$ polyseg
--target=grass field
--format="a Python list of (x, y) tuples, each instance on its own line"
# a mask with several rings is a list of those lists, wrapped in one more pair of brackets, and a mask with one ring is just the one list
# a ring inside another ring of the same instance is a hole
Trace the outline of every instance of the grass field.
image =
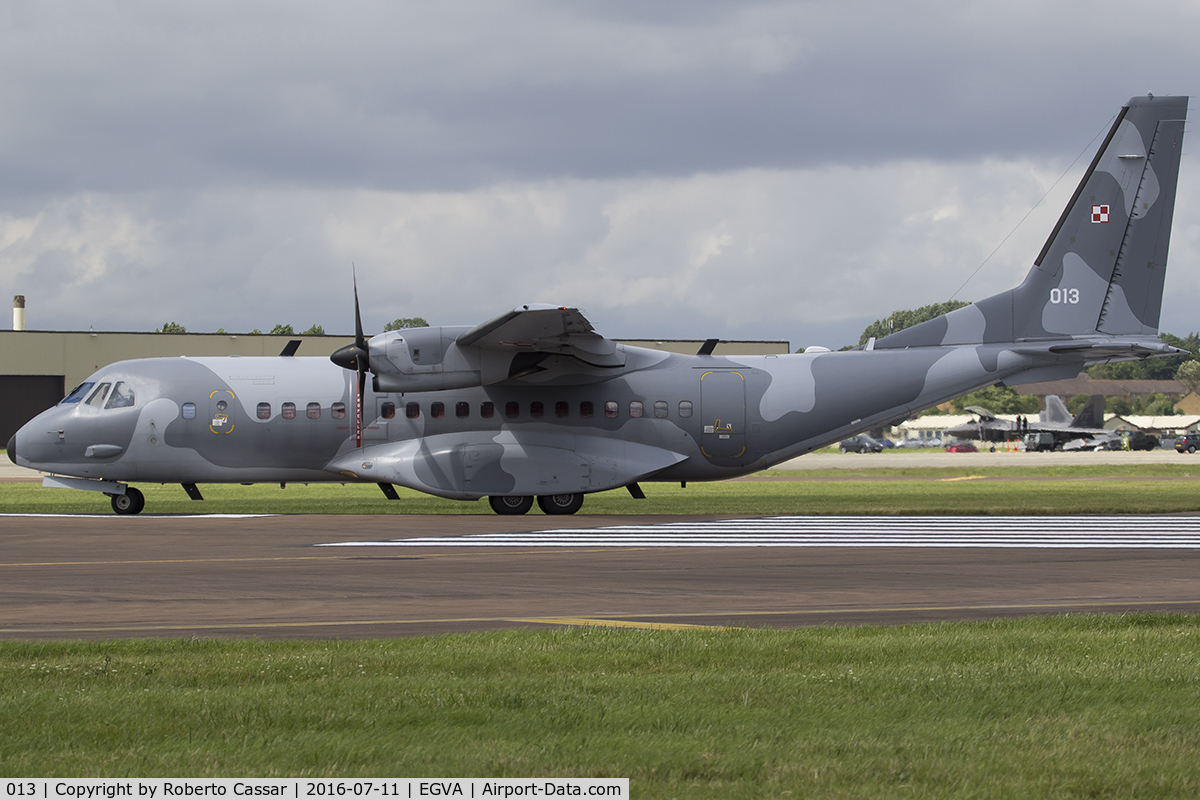
[(634, 797), (1055, 797), (1182, 797), (1200, 794), (1200, 618), (1192, 616), (1080, 616), (977, 623), (792, 630), (654, 631), (595, 628), (505, 632), (381, 641), (284, 643), (184, 640), (93, 643), (0, 643), (0, 772), (5, 776), (385, 776), (418, 777), (628, 776)]
[[(634, 500), (624, 489), (587, 496), (582, 514), (996, 514), (1176, 513), (1200, 511), (1200, 467), (1188, 464), (1088, 465), (1059, 467), (933, 468), (864, 468), (794, 472), (768, 471), (745, 480), (690, 484), (685, 490), (677, 484), (643, 483), (646, 500)], [(146, 513), (467, 514), (492, 514), (486, 501), (466, 502), (442, 499), (399, 488), (400, 501), (388, 501), (376, 486), (359, 484), (267, 485), (201, 485), (206, 501), (190, 501), (178, 485), (136, 484), (147, 496)], [(13, 513), (111, 513), (108, 498), (98, 493), (44, 488), (35, 483), (0, 483), (0, 508)]]
[[(894, 627), (658, 631), (588, 628), (504, 632), (377, 641), (277, 642), (205, 640), (149, 640), (98, 642), (0, 642), (0, 776), (629, 777), (634, 797), (946, 797), (1200, 797), (1200, 615), (1062, 617)], [(646, 501), (616, 491), (589, 497), (583, 512), (617, 514), (1163, 513), (1200, 511), (1200, 483), (1187, 463), (1046, 468), (930, 469), (883, 468), (764, 474), (760, 479), (688, 486), (645, 484)], [(452, 502), (401, 490), (401, 501), (387, 501), (375, 486), (204, 486), (205, 503), (189, 501), (178, 486), (140, 486), (147, 495), (147, 513), (490, 513), (485, 503)], [(0, 483), (0, 507), (9, 512), (110, 513), (103, 495)]]

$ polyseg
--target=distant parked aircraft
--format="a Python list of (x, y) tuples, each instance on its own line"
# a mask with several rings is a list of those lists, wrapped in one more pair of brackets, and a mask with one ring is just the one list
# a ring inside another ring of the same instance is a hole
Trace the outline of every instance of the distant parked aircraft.
[(973, 421), (947, 429), (944, 434), (953, 437), (993, 442), (1017, 441), (1030, 433), (1045, 433), (1051, 435), (1056, 447), (1072, 440), (1111, 435), (1102, 427), (1105, 399), (1102, 395), (1091, 396), (1079, 413), (1073, 417), (1058, 396), (1048, 395), (1046, 399), (1046, 409), (1040, 413), (1037, 420), (1030, 420), (1026, 417), (1013, 421), (1002, 419), (988, 409), (976, 406), (964, 409), (976, 417)]

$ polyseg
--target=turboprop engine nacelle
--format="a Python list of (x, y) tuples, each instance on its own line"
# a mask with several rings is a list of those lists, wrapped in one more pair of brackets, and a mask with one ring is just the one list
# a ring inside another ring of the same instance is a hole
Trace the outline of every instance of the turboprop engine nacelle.
[(456, 339), (470, 328), (465, 325), (406, 329), (377, 335), (369, 341), (370, 366), (373, 373), (375, 391), (387, 392), (435, 391), (475, 387), (507, 378), (511, 354), (480, 350), (476, 347), (458, 345)]

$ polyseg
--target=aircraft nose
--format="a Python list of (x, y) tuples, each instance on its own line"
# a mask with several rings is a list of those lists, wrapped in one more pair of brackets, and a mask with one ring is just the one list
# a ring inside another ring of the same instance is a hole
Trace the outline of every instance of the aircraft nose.
[(7, 444), (7, 453), (10, 460), (15, 464), (17, 463), (16, 456), (16, 437), (15, 433), (9, 440)]

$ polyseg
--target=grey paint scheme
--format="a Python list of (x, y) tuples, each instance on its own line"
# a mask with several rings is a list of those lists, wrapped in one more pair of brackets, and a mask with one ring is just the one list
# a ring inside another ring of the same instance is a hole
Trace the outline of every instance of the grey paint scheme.
[[(1172, 354), (1157, 333), (1187, 97), (1136, 98), (1123, 109), (1039, 257), (1021, 286), (854, 350), (775, 356), (683, 356), (617, 344), (598, 335), (577, 309), (526, 305), (473, 328), (429, 328), (380, 334), (368, 342), (372, 386), (365, 395), (363, 448), (356, 448), (354, 426), (355, 375), (321, 358), (191, 358), (124, 361), (103, 368), (90, 380), (125, 380), (137, 391), (137, 407), (104, 411), (77, 404), (52, 408), (22, 428), (8, 447), (16, 463), (62, 475), (126, 482), (366, 481), (392, 483), (450, 498), (595, 492), (643, 481), (714, 480), (753, 472), (993, 383), (1013, 384), (1074, 376), (1086, 365)], [(210, 404), (223, 397), (229, 404), (229, 425), (212, 426)], [(198, 404), (196, 419), (184, 421), (179, 410), (185, 401)], [(283, 401), (297, 403), (296, 419), (279, 418)], [(379, 416), (383, 401), (397, 404), (394, 420)], [(478, 413), (484, 401), (495, 403), (496, 415), (487, 420)], [(329, 418), (334, 402), (347, 404), (345, 419)], [(508, 420), (503, 412), (507, 402), (519, 403), (520, 416)], [(320, 403), (320, 419), (305, 418), (307, 403)], [(270, 419), (256, 418), (257, 403), (271, 403)], [(407, 402), (420, 403), (418, 418), (404, 416)], [(582, 401), (594, 403), (594, 417), (579, 416)], [(445, 417), (429, 416), (434, 402), (444, 403)], [(631, 417), (630, 403), (643, 402), (644, 416)], [(604, 416), (607, 401), (619, 404), (616, 418)], [(544, 417), (530, 416), (534, 401), (544, 403)], [(459, 402), (470, 404), (466, 419), (454, 414)], [(557, 402), (569, 403), (567, 417), (555, 416)], [(666, 402), (665, 416), (656, 416), (655, 401)], [(1108, 215), (1093, 223), (1094, 205)], [(681, 417), (684, 400), (695, 412)]]

